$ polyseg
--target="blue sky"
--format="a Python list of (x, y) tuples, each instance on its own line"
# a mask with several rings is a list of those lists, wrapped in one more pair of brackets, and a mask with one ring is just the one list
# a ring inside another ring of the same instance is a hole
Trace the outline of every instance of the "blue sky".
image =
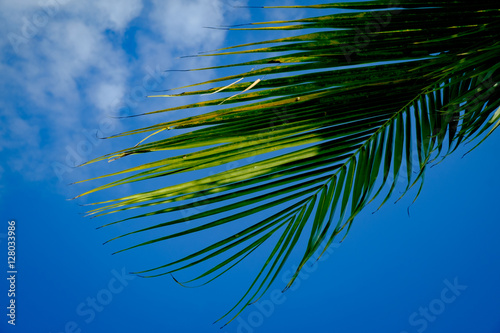
[[(251, 306), (236, 320), (222, 329), (212, 323), (228, 310), (246, 289), (254, 263), (251, 259), (223, 277), (201, 288), (183, 288), (169, 278), (142, 279), (125, 273), (153, 265), (192, 245), (191, 240), (177, 240), (170, 245), (153, 249), (141, 249), (113, 256), (119, 245), (101, 243), (125, 230), (120, 226), (95, 230), (97, 226), (114, 221), (112, 216), (92, 220), (83, 217), (84, 203), (130, 193), (138, 188), (129, 186), (76, 201), (67, 201), (89, 187), (67, 184), (132, 165), (128, 159), (81, 168), (73, 168), (75, 164), (137, 142), (136, 138), (97, 140), (94, 133), (104, 136), (178, 116), (169, 114), (118, 120), (112, 117), (158, 110), (176, 101), (144, 98), (151, 92), (217, 77), (217, 72), (165, 73), (165, 69), (216, 65), (218, 60), (204, 57), (182, 59), (178, 57), (263, 37), (208, 29), (202, 27), (297, 17), (308, 13), (300, 11), (234, 9), (231, 5), (246, 4), (239, 0), (142, 1), (138, 0), (77, 2), (73, 0), (32, 1), (0, 2), (1, 34), (0, 167), (0, 274), (5, 277), (0, 280), (0, 332), (220, 332), (236, 333), (265, 332), (500, 332), (500, 261), (498, 199), (500, 157), (497, 153), (500, 133), (495, 133), (481, 146), (463, 158), (471, 145), (464, 147), (427, 172), (423, 192), (407, 213), (413, 198), (411, 192), (394, 206), (391, 201), (374, 215), (375, 206), (360, 214), (345, 242), (335, 246), (318, 262), (303, 273), (292, 288), (283, 294), (279, 293), (294, 267), (288, 262), (279, 280), (256, 306)], [(16, 220), (16, 327), (7, 324), (7, 229), (9, 220)], [(258, 1), (254, 4), (275, 4), (279, 1)]]

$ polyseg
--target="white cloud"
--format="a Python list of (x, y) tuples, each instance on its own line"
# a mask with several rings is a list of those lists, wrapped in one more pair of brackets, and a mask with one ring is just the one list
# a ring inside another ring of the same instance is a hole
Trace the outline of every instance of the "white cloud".
[[(123, 31), (130, 21), (139, 15), (143, 7), (141, 0), (112, 0), (102, 1), (96, 0), (96, 11), (100, 16), (103, 20), (107, 21), (105, 25), (114, 30)], [(80, 2), (84, 5), (87, 6), (87, 2)]]
[(225, 31), (203, 29), (207, 26), (215, 26), (223, 24), (223, 4), (219, 1), (209, 1), (199, 0), (185, 1), (181, 0), (165, 1), (153, 0), (154, 7), (150, 16), (152, 20), (153, 27), (163, 38), (164, 42), (168, 43), (172, 48), (182, 50), (195, 48), (203, 50), (207, 47), (211, 49), (217, 48), (223, 40), (225, 36)]
[(102, 82), (89, 89), (90, 93), (93, 97), (94, 103), (96, 107), (110, 114), (113, 112), (113, 108), (116, 107), (115, 101), (120, 99), (124, 94), (124, 86), (121, 84), (115, 84), (106, 82)]
[[(77, 1), (73, 0), (34, 0), (16, 1), (0, 0), (2, 25), (0, 32), (4, 37), (0, 42), (0, 70), (3, 75), (0, 85), (3, 95), (0, 107), (0, 120), (4, 129), (0, 134), (0, 150), (9, 156), (4, 168), (21, 173), (28, 179), (35, 180), (54, 177), (51, 165), (53, 161), (63, 163), (75, 151), (79, 151), (82, 159), (94, 158), (99, 146), (95, 143), (88, 149), (84, 149), (92, 139), (81, 131), (85, 128), (99, 130), (117, 105), (129, 100), (140, 109), (147, 104), (143, 99), (134, 98), (134, 94), (149, 93), (154, 90), (209, 78), (214, 73), (196, 72), (196, 79), (189, 75), (162, 77), (162, 71), (180, 63), (177, 56), (222, 47), (227, 32), (202, 28), (206, 26), (217, 26), (248, 19), (248, 11), (244, 9), (235, 10), (230, 4), (243, 4), (247, 1), (230, 0), (222, 1), (190, 0), (154, 1), (144, 8), (142, 0)], [(141, 29), (126, 38), (133, 38), (129, 48), (136, 48), (137, 59), (123, 48), (124, 35), (134, 19)], [(182, 60), (184, 68), (195, 68), (212, 64), (214, 60), (202, 57)], [(114, 121), (114, 131), (119, 130), (119, 121)], [(159, 105), (166, 102), (154, 101)]]
[[(172, 0), (168, 1), (154, 0), (148, 14), (148, 32), (140, 32), (137, 37), (139, 46), (138, 51), (141, 60), (145, 63), (165, 69), (193, 69), (213, 66), (215, 62), (221, 60), (214, 57), (196, 57), (179, 59), (178, 57), (197, 54), (198, 52), (212, 50), (222, 47), (226, 39), (227, 31), (205, 28), (231, 24), (235, 22), (241, 23), (249, 20), (249, 9), (234, 8), (238, 5), (245, 5), (247, 0), (215, 0), (211, 1), (199, 0)], [(198, 71), (192, 72), (171, 73), (161, 89), (169, 89), (207, 80), (213, 78), (217, 73), (213, 71)]]
[[(106, 37), (107, 31), (112, 30), (121, 34), (126, 27), (142, 11), (142, 1), (136, 0), (99, 2), (95, 1), (85, 3), (67, 0), (44, 1), (41, 6), (35, 1), (12, 2), (2, 3), (2, 20), (7, 24), (0, 31), (4, 35), (17, 36), (20, 44), (12, 45), (7, 38), (0, 45), (4, 55), (0, 67), (4, 75), (2, 85), (5, 96), (1, 111), (2, 127), (6, 129), (1, 134), (3, 150), (12, 152), (5, 164), (13, 171), (23, 173), (27, 179), (36, 180), (54, 176), (50, 167), (51, 161), (62, 158), (63, 162), (66, 154), (65, 147), (82, 141), (81, 127), (99, 128), (99, 120), (104, 118), (114, 100), (122, 96), (130, 74), (125, 52)], [(49, 5), (52, 11), (46, 11)]]
[(4, 131), (0, 132), (2, 136), (1, 135), (0, 151), (20, 146), (24, 149), (28, 150), (32, 148), (38, 147), (40, 139), (40, 127), (33, 122), (29, 122), (21, 118), (13, 112), (6, 113), (4, 109), (5, 114), (1, 117), (2, 127), (9, 130), (8, 132)]

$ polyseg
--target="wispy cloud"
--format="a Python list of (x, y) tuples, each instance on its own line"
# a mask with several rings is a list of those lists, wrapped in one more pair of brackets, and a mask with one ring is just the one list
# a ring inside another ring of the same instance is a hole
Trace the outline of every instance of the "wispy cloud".
[[(232, 5), (245, 3), (246, 1), (227, 0), (207, 1), (155, 1), (144, 3), (140, 0), (78, 2), (70, 0), (28, 1), (0, 1), (3, 9), (0, 18), (4, 23), (0, 29), (3, 38), (0, 42), (0, 69), (4, 75), (0, 86), (4, 94), (0, 112), (0, 120), (2, 124), (0, 149), (7, 157), (4, 166), (7, 172), (20, 173), (29, 180), (38, 180), (56, 177), (51, 167), (51, 162), (58, 161), (65, 163), (68, 147), (77, 150), (76, 144), (86, 137), (81, 129), (98, 129), (103, 120), (109, 118), (124, 99), (139, 93), (134, 90), (149, 71), (156, 72), (179, 65), (178, 56), (220, 47), (224, 43), (226, 32), (202, 28), (206, 26), (216, 26), (243, 19), (247, 12), (243, 9), (235, 10)], [(183, 68), (211, 65), (212, 59), (201, 58), (183, 61)], [(162, 83), (171, 87), (179, 86), (192, 76), (174, 76)], [(134, 113), (152, 111), (137, 101), (146, 100), (144, 95), (136, 100)], [(213, 74), (203, 73), (196, 78), (202, 80)], [(121, 125), (115, 120), (114, 129), (118, 131)]]

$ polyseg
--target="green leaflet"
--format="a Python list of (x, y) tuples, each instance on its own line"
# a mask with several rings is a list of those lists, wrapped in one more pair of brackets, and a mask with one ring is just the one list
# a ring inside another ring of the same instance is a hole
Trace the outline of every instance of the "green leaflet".
[[(241, 298), (225, 315), (233, 318), (268, 291), (295, 250), (300, 252), (298, 267), (284, 290), (290, 287), (302, 268), (317, 254), (321, 255), (339, 237), (345, 238), (359, 212), (377, 198), (379, 210), (399, 187), (405, 194), (420, 182), (415, 199), (421, 191), (427, 165), (452, 153), (463, 142), (480, 139), (479, 144), (500, 125), (499, 54), (500, 11), (492, 1), (435, 1), (393, 0), (337, 3), (270, 8), (309, 8), (318, 10), (319, 16), (295, 20), (257, 23), (227, 28), (249, 34), (254, 30), (304, 30), (304, 34), (235, 46), (197, 55), (223, 59), (222, 65), (191, 70), (234, 69), (229, 75), (179, 88), (183, 92), (173, 93), (173, 89), (157, 97), (208, 96), (206, 100), (146, 113), (187, 112), (196, 108), (214, 107), (212, 111), (117, 134), (113, 137), (135, 135), (138, 144), (94, 159), (84, 164), (128, 158), (156, 151), (157, 160), (89, 180), (118, 177), (79, 196), (127, 184), (133, 186), (137, 181), (159, 184), (151, 190), (94, 203), (88, 215), (99, 216), (120, 212), (131, 215), (106, 225), (129, 223), (135, 230), (117, 237), (134, 243), (119, 252), (233, 224), (238, 231), (186, 256), (136, 273), (146, 277), (164, 276), (214, 260), (215, 264), (182, 284), (208, 283), (236, 265), (256, 250), (271, 242), (266, 260), (261, 263), (254, 280)], [(159, 180), (205, 170), (206, 176), (164, 187)], [(134, 236), (153, 230), (157, 232), (147, 241), (133, 242)], [(166, 157), (164, 152), (191, 148), (191, 153)], [(175, 214), (197, 207), (201, 210), (182, 218)], [(327, 14), (324, 9), (352, 9), (349, 13)], [(154, 219), (154, 225), (141, 226), (140, 219)], [(244, 228), (237, 222), (246, 218), (253, 222)], [(173, 225), (185, 227), (182, 231), (168, 232)], [(235, 54), (244, 58), (240, 63), (230, 62)], [(241, 66), (254, 66), (251, 70), (237, 72)], [(253, 220), (258, 214), (264, 214), (264, 218)], [(176, 135), (180, 129), (189, 131)]]

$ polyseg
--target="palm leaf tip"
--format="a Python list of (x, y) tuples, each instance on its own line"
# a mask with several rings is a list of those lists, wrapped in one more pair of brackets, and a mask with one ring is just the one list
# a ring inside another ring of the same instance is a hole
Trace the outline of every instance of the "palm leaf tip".
[[(126, 176), (85, 193), (90, 193), (140, 181), (153, 181), (153, 190), (103, 202), (89, 214), (98, 216), (138, 209), (145, 212), (108, 224), (125, 223), (138, 226), (136, 230), (115, 238), (128, 239), (154, 231), (153, 239), (131, 246), (119, 252), (219, 228), (239, 228), (234, 235), (227, 236), (180, 259), (139, 273), (144, 277), (170, 275), (177, 271), (194, 268), (219, 259), (213, 266), (189, 281), (210, 281), (226, 272), (255, 251), (266, 250), (268, 254), (251, 285), (239, 301), (226, 315), (239, 314), (248, 305), (264, 295), (296, 251), (301, 251), (297, 268), (284, 290), (290, 287), (304, 265), (320, 256), (338, 239), (344, 240), (358, 214), (376, 199), (379, 209), (399, 190), (404, 194), (416, 187), (415, 200), (421, 192), (426, 169), (457, 149), (461, 144), (476, 140), (480, 143), (500, 125), (499, 54), (500, 11), (492, 1), (417, 1), (402, 0), (337, 3), (303, 7), (321, 10), (335, 8), (356, 9), (356, 12), (332, 14), (291, 21), (269, 22), (264, 29), (305, 30), (305, 34), (243, 45), (246, 49), (231, 47), (202, 56), (239, 56), (252, 53), (262, 57), (238, 63), (227, 63), (211, 69), (254, 66), (252, 70), (193, 85), (188, 88), (205, 84), (212, 87), (188, 92), (183, 95), (214, 97), (208, 100), (149, 113), (171, 112), (214, 106), (215, 110), (122, 133), (118, 136), (139, 135), (138, 144), (92, 161), (97, 162), (111, 158), (180, 149), (193, 149), (191, 153), (164, 158), (99, 178), (122, 175)], [(218, 169), (215, 174), (164, 187), (158, 181), (166, 177), (181, 179), (182, 174)], [(155, 135), (166, 129), (191, 131), (165, 138)], [(138, 220), (147, 218), (161, 220), (155, 226), (140, 227)], [(174, 215), (192, 209), (195, 213), (179, 218)], [(186, 226), (184, 231), (168, 232), (174, 226)], [(235, 221), (251, 221), (242, 227)], [(247, 30), (263, 29), (252, 24)]]

